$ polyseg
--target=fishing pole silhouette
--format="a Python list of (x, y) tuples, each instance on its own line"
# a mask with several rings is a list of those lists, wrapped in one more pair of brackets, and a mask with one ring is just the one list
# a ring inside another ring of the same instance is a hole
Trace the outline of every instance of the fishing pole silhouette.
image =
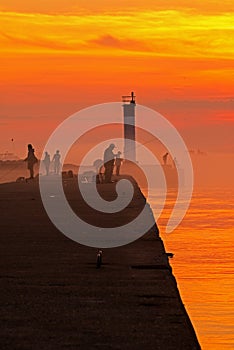
[[(140, 144), (139, 143), (135, 146), (135, 149), (137, 149), (143, 146), (156, 140), (157, 139), (154, 138), (150, 139)], [(126, 154), (128, 154), (134, 147), (134, 146), (130, 147), (129, 147), (125, 153)], [(135, 142), (134, 140), (133, 142)]]

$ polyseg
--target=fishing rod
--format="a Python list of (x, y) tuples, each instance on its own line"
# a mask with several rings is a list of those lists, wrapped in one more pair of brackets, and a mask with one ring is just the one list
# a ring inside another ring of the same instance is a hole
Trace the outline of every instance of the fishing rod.
[[(139, 149), (140, 147), (144, 147), (143, 146), (152, 142), (155, 141), (155, 138), (152, 138), (144, 142), (139, 144), (138, 142), (135, 146), (135, 149)], [(126, 154), (130, 153), (134, 148), (134, 146), (130, 147), (129, 147), (125, 153)], [(134, 143), (135, 141), (132, 140)], [(130, 140), (132, 139), (128, 139)]]

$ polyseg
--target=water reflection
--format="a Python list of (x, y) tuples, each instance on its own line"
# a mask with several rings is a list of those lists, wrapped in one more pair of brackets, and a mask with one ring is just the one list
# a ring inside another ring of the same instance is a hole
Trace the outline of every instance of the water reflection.
[[(171, 251), (175, 254), (174, 258), (170, 261), (173, 268), (173, 272), (176, 277), (181, 295), (186, 308), (190, 316), (200, 342), (202, 349), (234, 349), (234, 332), (233, 325), (234, 315), (233, 300), (234, 280), (233, 269), (234, 257), (232, 249), (233, 243), (233, 230), (234, 226), (233, 209), (233, 190), (216, 189), (195, 192), (188, 213), (178, 228), (172, 234), (166, 234), (164, 229), (174, 203), (176, 193), (169, 192), (166, 208), (158, 221), (162, 238), (166, 247), (167, 251)], [(155, 192), (155, 197), (147, 199), (151, 202), (157, 200)]]

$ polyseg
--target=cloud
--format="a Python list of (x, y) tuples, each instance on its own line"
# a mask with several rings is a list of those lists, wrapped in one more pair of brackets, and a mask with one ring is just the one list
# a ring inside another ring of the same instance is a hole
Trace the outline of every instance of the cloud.
[(164, 106), (170, 106), (175, 110), (176, 108), (186, 110), (190, 109), (193, 110), (218, 110), (234, 110), (234, 98), (230, 97), (225, 97), (227, 98), (205, 99), (170, 99), (162, 100), (157, 104), (163, 107)]
[(203, 15), (187, 11), (172, 10), (140, 10), (131, 13), (131, 11), (111, 13), (90, 13), (67, 15), (54, 15), (0, 12), (1, 26), (1, 34), (0, 42), (2, 51), (20, 52), (21, 48), (34, 51), (36, 47), (41, 51), (56, 50), (70, 51), (79, 53), (103, 55), (110, 54), (119, 51), (137, 52), (143, 55), (168, 57), (213, 58), (229, 58), (234, 54), (232, 41), (233, 25), (233, 14)]
[(0, 36), (1, 36), (6, 39), (16, 48), (17, 46), (23, 48), (23, 47), (28, 48), (36, 47), (48, 49), (53, 50), (60, 50), (64, 51), (68, 50), (72, 50), (78, 47), (78, 43), (74, 47), (74, 44), (70, 44), (65, 41), (63, 42), (56, 39), (58, 38), (50, 39), (42, 36), (40, 37), (35, 35), (27, 34), (27, 36), (14, 34), (15, 35), (11, 35), (4, 33), (0, 32)]
[(234, 124), (234, 117), (232, 112), (228, 111), (224, 113), (219, 113), (214, 116), (211, 118), (209, 119), (214, 123), (215, 121), (215, 123), (224, 125), (225, 124)]
[(173, 0), (143, 0), (111, 0), (102, 0), (96, 1), (78, 0), (42, 0), (38, 1), (20, 0), (11, 0), (9, 1), (2, 1), (0, 8), (3, 11), (12, 11), (24, 13), (58, 14), (79, 13), (82, 11), (88, 13), (102, 13), (105, 11), (116, 13), (116, 10), (129, 11), (134, 12), (150, 9), (154, 11), (173, 9), (182, 10), (188, 10), (199, 13), (216, 13), (231, 12), (233, 9), (233, 0), (213, 1), (215, 0), (197, 0), (193, 2), (188, 2), (188, 0), (181, 0), (177, 1)]
[(129, 39), (120, 39), (111, 35), (107, 34), (94, 39), (90, 40), (89, 39), (88, 43), (95, 44), (102, 47), (117, 48), (117, 49), (133, 51), (151, 51), (150, 47), (148, 46), (143, 42), (139, 40)]

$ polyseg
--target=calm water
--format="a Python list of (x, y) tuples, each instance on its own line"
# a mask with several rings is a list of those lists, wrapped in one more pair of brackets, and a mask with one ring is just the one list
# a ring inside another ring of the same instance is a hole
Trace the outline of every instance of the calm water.
[[(168, 252), (172, 252), (176, 255), (170, 261), (173, 268), (173, 272), (177, 280), (181, 296), (196, 331), (201, 346), (203, 350), (212, 349), (234, 349), (234, 254), (233, 250), (234, 218), (234, 206), (233, 202), (234, 194), (234, 189), (207, 189), (205, 190), (195, 191), (190, 208), (183, 221), (180, 225), (173, 233), (165, 234), (165, 225), (168, 218), (175, 199), (175, 194), (170, 192), (166, 207), (158, 222), (160, 229), (162, 238)], [(153, 196), (149, 201), (156, 201), (156, 197)]]

